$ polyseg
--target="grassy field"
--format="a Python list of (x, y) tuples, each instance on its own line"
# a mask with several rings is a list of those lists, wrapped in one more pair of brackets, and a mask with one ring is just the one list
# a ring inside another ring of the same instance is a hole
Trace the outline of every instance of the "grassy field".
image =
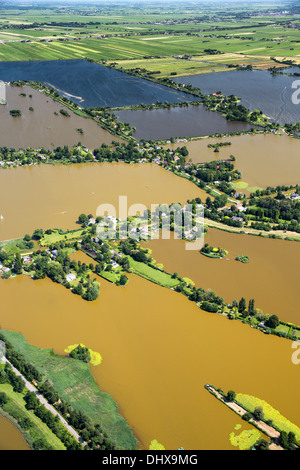
[[(41, 421), (32, 411), (27, 410), (25, 406), (26, 404), (24, 398), (26, 391), (22, 393), (18, 393), (14, 392), (12, 386), (9, 384), (0, 384), (0, 392), (4, 392), (7, 396), (9, 400), (0, 410), (0, 414), (8, 418), (21, 432), (28, 445), (32, 448), (33, 442), (41, 438), (42, 437), (53, 450), (64, 450), (66, 449), (62, 442), (56, 437), (46, 424)], [(20, 426), (19, 421), (24, 419), (26, 418), (30, 421), (31, 425), (29, 429), (25, 430)]]
[(67, 241), (79, 239), (81, 238), (83, 233), (86, 232), (86, 229), (77, 229), (79, 230), (74, 230), (67, 232), (61, 232), (58, 230), (53, 230), (51, 234), (45, 234), (41, 240), (40, 241), (40, 245), (43, 246), (48, 246), (52, 244), (54, 244), (61, 241)]
[(274, 66), (274, 62), (269, 57), (257, 56), (252, 56), (243, 54), (227, 53), (215, 56), (209, 55), (193, 56), (188, 60), (171, 57), (167, 57), (151, 59), (141, 59), (123, 60), (117, 61), (118, 66), (122, 67), (126, 70), (135, 69), (145, 69), (152, 72), (160, 72), (155, 74), (156, 77), (168, 77), (175, 73), (178, 76), (187, 76), (200, 73), (221, 72), (231, 70), (227, 66), (227, 64), (233, 64), (237, 66), (240, 66), (244, 64), (251, 65), (255, 68), (264, 70)]
[[(79, 40), (69, 38), (62, 42), (55, 40), (51, 42), (42, 42), (35, 40), (29, 43), (15, 42), (7, 42), (0, 44), (0, 61), (39, 60), (71, 59), (86, 58), (109, 61), (152, 58), (169, 57), (187, 54), (198, 57), (193, 60), (192, 66), (197, 66), (194, 61), (205, 63), (209, 60), (208, 68), (212, 68), (215, 62), (218, 67), (227, 63), (240, 63), (239, 58), (244, 62), (256, 65), (269, 65), (271, 55), (282, 59), (289, 57), (299, 64), (300, 42), (293, 43), (291, 35), (285, 35), (283, 31), (281, 36), (286, 38), (283, 42), (265, 41), (263, 37), (251, 36), (251, 40), (246, 40), (241, 37), (231, 35), (229, 40), (222, 37), (206, 37), (190, 36), (186, 34), (176, 35), (172, 34), (162, 35), (136, 36), (97, 38), (86, 38)], [(206, 56), (205, 49), (216, 49), (226, 54), (226, 57), (222, 54)], [(228, 54), (238, 54), (242, 57), (232, 57)], [(177, 66), (180, 61), (176, 61)]]
[(132, 269), (134, 273), (164, 287), (173, 288), (180, 283), (179, 282), (178, 279), (173, 279), (171, 275), (151, 267), (144, 263), (135, 261), (134, 259), (128, 256), (130, 268)]
[(13, 254), (20, 252), (28, 252), (32, 251), (32, 248), (28, 248), (27, 244), (22, 237), (18, 239), (14, 239), (0, 242), (0, 250), (2, 249), (7, 253), (10, 255)]
[[(60, 8), (49, 6), (42, 8), (28, 7), (0, 7), (0, 61), (72, 59), (85, 58), (109, 61), (135, 61), (130, 64), (119, 64), (125, 67), (144, 67), (153, 71), (160, 70), (163, 77), (175, 71), (178, 74), (190, 74), (205, 71), (223, 71), (227, 63), (236, 64), (246, 63), (258, 68), (265, 68), (273, 64), (269, 57), (275, 56), (280, 59), (291, 58), (299, 63), (300, 50), (299, 31), (296, 27), (300, 20), (300, 16), (287, 15), (279, 16), (272, 14), (259, 15), (263, 6), (253, 5), (226, 5), (226, 10), (222, 3), (202, 5), (178, 4), (169, 1), (159, 5), (151, 4), (140, 6), (127, 5), (126, 9), (120, 6), (101, 5), (89, 6), (79, 3), (76, 7), (71, 5)], [(177, 60), (172, 57), (187, 54), (193, 56), (191, 62)], [(205, 49), (215, 49), (225, 54), (207, 56)], [(265, 10), (272, 10), (272, 4), (266, 3)], [(280, 5), (275, 3), (273, 9), (280, 9)], [(160, 59), (168, 59), (159, 63), (153, 62)]]
[(94, 424), (99, 423), (106, 432), (112, 441), (119, 446), (126, 449), (136, 449), (136, 440), (131, 431), (124, 418), (119, 415), (118, 410), (118, 406), (111, 396), (101, 390), (91, 374), (90, 366), (84, 362), (65, 357), (55, 355), (51, 349), (40, 349), (27, 343), (24, 337), (19, 333), (4, 331), (0, 331), (4, 335), (17, 351), (24, 355), (27, 361), (33, 365), (44, 377), (52, 383), (54, 387), (62, 398), (71, 404), (73, 408), (82, 411), (91, 418)]

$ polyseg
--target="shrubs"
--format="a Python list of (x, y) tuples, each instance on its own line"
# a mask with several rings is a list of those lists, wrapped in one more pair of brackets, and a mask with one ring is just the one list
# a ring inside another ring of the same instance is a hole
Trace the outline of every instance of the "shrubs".
[(278, 326), (279, 326), (280, 322), (278, 316), (276, 315), (272, 315), (267, 319), (266, 323), (265, 323), (267, 327), (274, 329)]
[(233, 390), (229, 390), (227, 393), (226, 398), (227, 401), (233, 402), (235, 400), (236, 394)]
[(242, 419), (246, 420), (244, 421), (250, 421), (248, 420), (252, 419), (252, 414), (250, 412), (246, 412), (242, 417)]
[(71, 358), (80, 360), (87, 363), (88, 362), (92, 359), (91, 358), (90, 352), (88, 348), (79, 344), (79, 345), (70, 352), (69, 355)]
[(236, 260), (241, 262), (244, 263), (249, 263), (249, 257), (246, 255), (240, 254), (242, 255), (239, 255), (235, 258)]
[(12, 109), (14, 110), (10, 110), (10, 115), (14, 117), (20, 117), (22, 114), (20, 110), (18, 110)]
[(217, 304), (206, 301), (203, 301), (201, 305), (201, 309), (206, 311), (208, 312), (217, 313), (218, 311), (219, 306)]
[(8, 402), (8, 398), (6, 394), (7, 393), (1, 392), (0, 395), (0, 406), (1, 406), (7, 403)]
[(70, 117), (70, 115), (66, 110), (62, 109), (61, 108), (60, 112), (63, 116), (68, 117)]

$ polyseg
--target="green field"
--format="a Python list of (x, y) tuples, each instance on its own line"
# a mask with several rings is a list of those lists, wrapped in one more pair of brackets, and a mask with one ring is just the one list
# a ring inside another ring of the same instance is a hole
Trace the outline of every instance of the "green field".
[(144, 263), (136, 261), (132, 258), (128, 256), (130, 268), (132, 269), (134, 273), (140, 276), (145, 278), (150, 281), (160, 285), (164, 287), (172, 288), (176, 287), (179, 283), (178, 279), (172, 278), (173, 277), (169, 274), (154, 268)]
[(61, 398), (67, 401), (73, 408), (81, 411), (90, 417), (94, 425), (99, 423), (103, 429), (114, 443), (119, 446), (126, 449), (136, 449), (136, 440), (131, 431), (124, 418), (119, 415), (118, 410), (118, 406), (111, 396), (101, 390), (92, 375), (90, 370), (90, 366), (84, 362), (56, 355), (49, 349), (40, 349), (27, 343), (24, 337), (18, 333), (0, 330), (1, 332), (13, 346), (15, 350), (23, 355), (45, 378), (51, 382)]
[(265, 34), (261, 33), (252, 35), (250, 40), (244, 40), (231, 34), (230, 39), (214, 37), (209, 38), (194, 36), (190, 36), (186, 34), (176, 35), (139, 36), (96, 38), (87, 38), (76, 40), (71, 38), (62, 42), (55, 40), (46, 43), (34, 40), (30, 43), (14, 42), (6, 42), (0, 45), (0, 60), (5, 61), (40, 60), (71, 59), (85, 58), (109, 61), (152, 58), (169, 57), (187, 54), (198, 57), (193, 59), (193, 66), (197, 66), (194, 61), (200, 61), (200, 55), (203, 63), (211, 62), (210, 68), (213, 68), (215, 61), (217, 64), (239, 63), (239, 57), (221, 56), (223, 54), (207, 56), (204, 49), (216, 49), (227, 54), (239, 54), (246, 63), (269, 65), (271, 55), (282, 59), (288, 57), (299, 63), (300, 43), (292, 43), (292, 37), (284, 30), (279, 35), (287, 38), (282, 42), (264, 41)]
[[(228, 4), (225, 9), (222, 3), (199, 5), (186, 3), (178, 4), (169, 1), (163, 4), (148, 4), (136, 6), (128, 5), (124, 8), (120, 6), (100, 5), (90, 6), (82, 4), (74, 6), (36, 8), (29, 6), (21, 8), (17, 6), (8, 8), (0, 6), (0, 61), (45, 60), (72, 59), (87, 58), (98, 61), (132, 61), (132, 63), (119, 63), (126, 68), (141, 67), (153, 71), (160, 70), (163, 77), (175, 72), (181, 76), (206, 71), (226, 71), (226, 64), (250, 64), (257, 68), (267, 68), (274, 64), (269, 58), (274, 56), (280, 59), (292, 58), (296, 63), (300, 63), (300, 52), (299, 31), (300, 15), (274, 15), (274, 11), (281, 9), (281, 2), (265, 4), (265, 14), (261, 17), (262, 5)], [(176, 60), (173, 56), (186, 55), (193, 56), (191, 61)], [(205, 49), (218, 50), (224, 54), (207, 56)]]
[(48, 246), (52, 244), (54, 244), (61, 241), (67, 241), (79, 239), (81, 238), (82, 234), (86, 232), (86, 229), (81, 229), (64, 232), (63, 231), (54, 229), (51, 234), (44, 234), (43, 238), (39, 242), (41, 246)]
[(33, 250), (31, 248), (27, 248), (26, 243), (23, 238), (18, 238), (20, 239), (14, 239), (0, 242), (0, 250), (3, 249), (6, 253), (10, 254), (14, 254), (20, 252), (28, 252)]

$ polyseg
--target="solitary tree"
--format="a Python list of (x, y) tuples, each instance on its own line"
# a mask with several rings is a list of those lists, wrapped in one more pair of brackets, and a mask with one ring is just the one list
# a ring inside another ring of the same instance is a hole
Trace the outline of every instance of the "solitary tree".
[(266, 323), (267, 326), (274, 329), (275, 328), (279, 325), (280, 322), (279, 319), (277, 315), (271, 315), (268, 319)]
[(242, 297), (239, 302), (238, 310), (241, 314), (242, 313), (246, 310), (246, 301), (244, 297)]
[(229, 390), (227, 393), (227, 396), (226, 397), (228, 401), (233, 402), (235, 400), (236, 394), (233, 390)]
[(263, 409), (260, 405), (259, 407), (256, 407), (253, 412), (253, 415), (256, 420), (262, 420), (264, 417)]

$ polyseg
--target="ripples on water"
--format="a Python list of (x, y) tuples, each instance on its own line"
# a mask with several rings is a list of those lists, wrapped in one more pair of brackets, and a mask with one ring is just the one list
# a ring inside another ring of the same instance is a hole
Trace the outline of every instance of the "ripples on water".
[(84, 107), (112, 107), (134, 105), (142, 103), (151, 104), (158, 100), (163, 102), (168, 101), (172, 103), (177, 102), (193, 100), (193, 96), (182, 92), (178, 92), (161, 85), (111, 69), (101, 65), (82, 60), (58, 60), (54, 61), (0, 62), (0, 79), (4, 81), (12, 81), (23, 80), (38, 81), (50, 84), (54, 87), (64, 96), (70, 98), (75, 102)]
[[(225, 95), (235, 94), (241, 98), (241, 104), (245, 106), (251, 110), (258, 109), (262, 110), (272, 121), (282, 123), (297, 123), (300, 119), (300, 105), (293, 104), (292, 99), (292, 95), (296, 90), (292, 88), (292, 84), (297, 77), (282, 75), (278, 75), (272, 76), (269, 71), (264, 70), (242, 71), (236, 71), (221, 72), (213, 74), (200, 74), (192, 76), (175, 78), (174, 81), (187, 84), (189, 83), (196, 87), (200, 88), (203, 93), (208, 94), (220, 91)], [(289, 73), (300, 72), (300, 68), (293, 68), (285, 70), (285, 73)]]

